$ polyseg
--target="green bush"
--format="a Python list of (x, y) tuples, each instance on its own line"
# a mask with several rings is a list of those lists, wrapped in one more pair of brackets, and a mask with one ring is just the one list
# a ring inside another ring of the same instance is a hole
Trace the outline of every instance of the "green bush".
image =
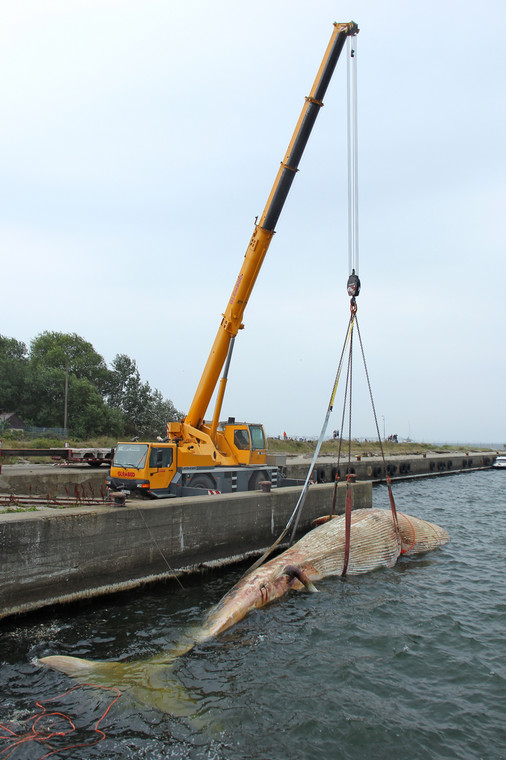
[(29, 448), (41, 449), (54, 448), (63, 448), (63, 442), (57, 439), (41, 438), (31, 440)]
[(24, 432), (21, 430), (10, 430), (8, 429), (4, 431), (0, 430), (0, 439), (4, 442), (16, 441), (16, 442), (24, 440)]

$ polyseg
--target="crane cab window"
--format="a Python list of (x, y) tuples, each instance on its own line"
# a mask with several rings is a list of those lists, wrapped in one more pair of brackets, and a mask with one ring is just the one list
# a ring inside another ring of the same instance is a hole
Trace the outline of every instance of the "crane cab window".
[(234, 431), (234, 444), (238, 449), (245, 450), (250, 450), (250, 440), (248, 432), (246, 429), (240, 429)]
[(144, 467), (148, 448), (148, 444), (126, 443), (119, 443), (116, 448), (113, 463), (113, 467), (131, 467), (141, 469)]
[(258, 425), (250, 425), (249, 428), (252, 444), (252, 450), (266, 449), (266, 444), (264, 432), (262, 426)]
[(149, 459), (149, 468), (164, 468), (168, 467), (172, 464), (173, 454), (172, 448), (168, 447), (151, 447)]

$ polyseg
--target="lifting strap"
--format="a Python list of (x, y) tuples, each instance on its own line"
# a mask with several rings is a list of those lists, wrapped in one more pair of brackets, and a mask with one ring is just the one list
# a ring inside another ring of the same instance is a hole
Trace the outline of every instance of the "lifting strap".
[[(351, 513), (353, 508), (351, 482), (354, 476), (351, 472), (352, 406), (352, 367), (353, 329), (356, 328), (373, 414), (384, 469), (386, 473), (386, 464), (383, 446), (379, 428), (369, 375), (357, 315), (357, 307), (354, 295), (351, 299), (350, 308), (353, 317), (350, 337), (348, 342), (349, 348), (348, 371), (343, 406), (337, 464), (332, 507), (332, 516), (335, 513), (338, 483), (340, 479), (339, 470), (340, 460), (347, 400), (349, 404), (348, 415), (348, 463), (346, 477), (347, 484), (345, 500), (345, 546), (342, 576), (346, 575), (348, 565), (351, 542)], [(394, 528), (399, 546), (401, 545), (396, 506), (392, 490), (390, 477), (386, 474), (386, 479)]]
[(313, 471), (316, 465), (321, 446), (324, 440), (330, 416), (334, 406), (335, 398), (342, 371), (343, 360), (345, 355), (346, 349), (351, 338), (354, 318), (354, 314), (351, 314), (338, 366), (333, 385), (326, 414), (312, 460), (309, 466), (303, 487), (296, 504), (290, 516), (284, 529), (274, 542), (252, 566), (248, 569), (247, 573), (251, 572), (259, 567), (283, 540), (291, 529), (291, 534), (289, 545), (293, 543), (298, 525), (301, 512), (305, 502)]
[(344, 576), (346, 575), (349, 559), (351, 540), (351, 523), (352, 501), (352, 493), (349, 480), (350, 476), (348, 474), (348, 478), (345, 502), (345, 546), (343, 566), (341, 575)]
[(380, 446), (381, 455), (386, 478), (390, 504), (393, 519), (396, 533), (399, 544), (400, 544), (400, 537), (398, 525), (397, 511), (391, 485), (391, 480), (386, 471), (386, 463), (382, 440), (379, 429), (378, 421), (373, 397), (371, 385), (360, 332), (360, 329), (357, 320), (357, 333), (359, 340), (364, 367), (374, 420), (378, 439)]

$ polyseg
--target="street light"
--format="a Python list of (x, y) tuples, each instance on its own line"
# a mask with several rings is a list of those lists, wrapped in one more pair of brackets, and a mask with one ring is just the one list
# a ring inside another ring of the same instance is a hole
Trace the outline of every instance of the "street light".
[(68, 358), (69, 357), (65, 356), (65, 375), (64, 398), (64, 437), (68, 436), (67, 435), (67, 415), (68, 393)]

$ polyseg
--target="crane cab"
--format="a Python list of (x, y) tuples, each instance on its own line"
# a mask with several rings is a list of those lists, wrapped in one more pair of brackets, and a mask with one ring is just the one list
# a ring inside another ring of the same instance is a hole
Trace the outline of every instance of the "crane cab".
[(108, 489), (114, 491), (122, 490), (127, 493), (135, 493), (141, 496), (153, 497), (160, 489), (164, 489), (171, 481), (176, 471), (175, 456), (175, 445), (170, 443), (120, 442), (116, 447), (113, 461), (112, 461), (110, 474), (106, 481)]
[(233, 452), (239, 465), (247, 465), (264, 464), (266, 460), (267, 446), (266, 439), (263, 426), (259, 424), (237, 423), (231, 421), (224, 424), (222, 433), (228, 446)]

